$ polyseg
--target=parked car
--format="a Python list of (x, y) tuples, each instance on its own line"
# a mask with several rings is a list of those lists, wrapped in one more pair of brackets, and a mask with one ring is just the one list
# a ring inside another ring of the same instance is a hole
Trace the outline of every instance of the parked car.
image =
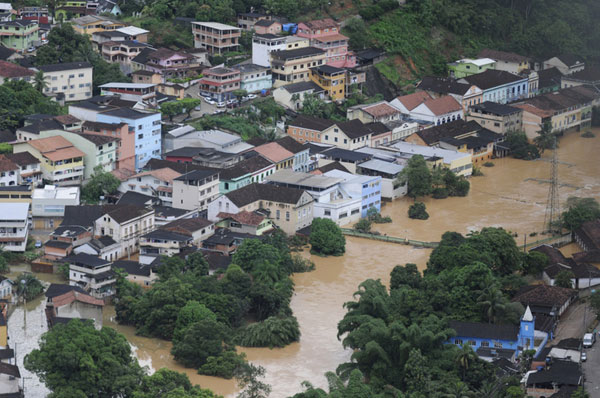
[(583, 347), (590, 348), (588, 347), (592, 347), (595, 342), (596, 338), (595, 334), (593, 333), (588, 333), (584, 335), (583, 340)]
[(219, 114), (225, 113), (227, 111), (224, 109), (216, 109), (213, 113), (214, 115)]
[(225, 101), (221, 101), (216, 104), (218, 108), (224, 108), (226, 106), (226, 102)]
[(36, 240), (35, 244), (35, 248), (41, 248), (42, 246), (42, 241), (40, 240)]
[(255, 94), (249, 94), (246, 96), (249, 100), (257, 98), (257, 95)]
[(238, 102), (237, 99), (231, 99), (226, 101), (227, 105), (233, 104)]
[(241, 105), (237, 102), (233, 102), (231, 103), (227, 103), (227, 108), (229, 109), (233, 109), (238, 107)]
[(32, 46), (32, 47), (27, 48), (27, 52), (30, 53), (34, 52), (36, 49), (36, 48)]
[(205, 96), (205, 100), (208, 104), (215, 105), (217, 104), (217, 102), (209, 98), (206, 98)]
[(582, 352), (581, 355), (581, 362), (585, 362), (587, 360), (587, 356), (586, 352)]

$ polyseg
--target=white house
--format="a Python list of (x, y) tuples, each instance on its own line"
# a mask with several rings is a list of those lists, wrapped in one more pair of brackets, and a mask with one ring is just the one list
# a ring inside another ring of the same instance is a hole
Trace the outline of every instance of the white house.
[(12, 292), (13, 282), (9, 279), (3, 276), (0, 276), (0, 299), (9, 300), (10, 300), (12, 296)]
[(29, 203), (16, 203), (0, 203), (0, 246), (3, 250), (17, 252), (23, 252), (25, 251), (29, 230)]
[(173, 180), (182, 175), (170, 168), (163, 168), (154, 170), (142, 172), (134, 175), (122, 182), (118, 190), (123, 193), (130, 191), (136, 192), (155, 197), (163, 201), (166, 206), (172, 206), (173, 200)]
[(271, 51), (280, 50), (285, 50), (287, 45), (285, 36), (279, 36), (272, 34), (254, 34), (252, 40), (252, 63), (266, 67), (270, 67), (270, 57), (269, 55)]
[(121, 250), (121, 245), (109, 236), (101, 236), (72, 249), (74, 253), (77, 254), (83, 253), (99, 257), (105, 260), (113, 261), (123, 257)]
[(464, 118), (463, 106), (453, 96), (447, 95), (434, 98), (426, 92), (422, 91), (396, 98), (389, 103), (396, 108), (402, 113), (413, 119), (431, 123), (437, 125)]
[(111, 262), (89, 254), (79, 253), (81, 254), (72, 255), (64, 258), (63, 261), (69, 264), (69, 284), (72, 286), (77, 286), (88, 292), (92, 296), (96, 298), (102, 298), (110, 296), (114, 294), (114, 285), (116, 281), (116, 276), (111, 267)]
[(34, 189), (32, 195), (32, 215), (35, 217), (60, 217), (64, 216), (65, 206), (76, 206), (80, 204), (80, 191), (79, 187), (59, 187), (52, 185), (47, 185), (42, 189)]
[(154, 216), (155, 212), (153, 209), (132, 205), (119, 205), (94, 221), (95, 234), (109, 236), (116, 241), (120, 243), (122, 256), (131, 254), (138, 251), (138, 245), (140, 236), (154, 230), (155, 226)]
[(190, 210), (203, 210), (207, 209), (209, 203), (215, 199), (219, 194), (219, 172), (212, 170), (197, 170), (185, 174), (173, 179), (172, 207), (176, 208)]
[(28, 152), (22, 152), (18, 153), (4, 155), (20, 168), (19, 174), (18, 184), (31, 183), (35, 185), (41, 181), (41, 177), (42, 173), (40, 164), (40, 160), (35, 157)]
[(3, 155), (0, 155), (0, 186), (12, 186), (17, 185), (20, 179), (20, 170), (19, 166), (12, 161), (7, 157)]
[(56, 96), (63, 93), (65, 101), (80, 101), (92, 97), (93, 66), (87, 62), (73, 62), (71, 63), (66, 63), (38, 66), (37, 69), (42, 71), (48, 86), (44, 90), (44, 94), (48, 96)]

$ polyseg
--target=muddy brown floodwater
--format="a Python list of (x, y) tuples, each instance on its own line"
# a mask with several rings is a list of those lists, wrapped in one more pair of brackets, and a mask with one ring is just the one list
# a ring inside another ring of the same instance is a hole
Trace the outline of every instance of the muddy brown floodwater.
[[(345, 256), (325, 258), (310, 256), (316, 265), (316, 271), (294, 275), (295, 291), (291, 305), (300, 325), (302, 341), (281, 349), (241, 349), (253, 363), (266, 367), (266, 382), (273, 386), (272, 398), (287, 397), (301, 390), (300, 382), (307, 380), (319, 387), (326, 387), (325, 372), (334, 370), (341, 363), (350, 359), (351, 352), (344, 349), (337, 337), (337, 324), (344, 316), (343, 302), (350, 301), (360, 282), (368, 278), (380, 279), (387, 284), (390, 272), (395, 265), (411, 262), (423, 270), (431, 250), (348, 237)], [(429, 199), (425, 201), (431, 218), (427, 221), (409, 220), (406, 214), (411, 200), (403, 199), (387, 204), (381, 213), (392, 217), (394, 223), (377, 225), (375, 229), (385, 234), (420, 240), (437, 241), (446, 230), (464, 233), (487, 226), (501, 226), (518, 234), (517, 241), (522, 244), (525, 235), (530, 242), (541, 237), (529, 237), (529, 233), (542, 231), (549, 184), (526, 180), (530, 178), (549, 179), (550, 163), (543, 160), (528, 162), (508, 158), (494, 160), (495, 167), (483, 168), (485, 176), (471, 178), (471, 191), (466, 198)], [(559, 156), (560, 160), (559, 175), (561, 182), (569, 185), (560, 188), (560, 201), (563, 205), (569, 196), (600, 197), (600, 129), (594, 129), (597, 137), (591, 139), (581, 138), (578, 133), (570, 133), (560, 141)], [(193, 382), (227, 397), (234, 396), (238, 389), (233, 381), (199, 375), (192, 369), (186, 369), (174, 362), (170, 354), (171, 343), (160, 340), (136, 336), (133, 328), (119, 325), (114, 320), (114, 308), (106, 306), (104, 325), (113, 327), (125, 335), (133, 346), (140, 363), (153, 370), (166, 367), (187, 373)], [(24, 313), (15, 311), (10, 320), (10, 330), (18, 335), (19, 319)], [(28, 319), (37, 317), (41, 304), (27, 313)], [(574, 244), (564, 249), (567, 254), (580, 250)], [(36, 398), (42, 394), (26, 395)], [(547, 158), (552, 155), (546, 152), (543, 157)], [(40, 323), (40, 314), (35, 322)]]

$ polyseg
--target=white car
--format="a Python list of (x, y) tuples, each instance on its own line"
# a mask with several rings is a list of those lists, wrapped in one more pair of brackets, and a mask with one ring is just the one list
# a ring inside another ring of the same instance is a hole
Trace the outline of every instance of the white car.
[(581, 355), (581, 361), (584, 362), (587, 360), (587, 356), (586, 352), (582, 352)]
[(249, 100), (257, 98), (257, 95), (255, 94), (249, 94), (245, 97), (249, 99)]
[(233, 104), (237, 102), (237, 99), (231, 99), (227, 101), (226, 104), (228, 105)]
[(27, 50), (28, 53), (31, 53), (35, 51), (37, 49), (34, 47), (29, 47)]
[(226, 113), (226, 110), (224, 109), (216, 109), (213, 113), (213, 115), (222, 114), (222, 113)]
[(217, 103), (217, 107), (220, 108), (224, 108), (226, 106), (226, 102), (222, 101), (221, 101)]
[(208, 104), (215, 105), (217, 104), (217, 102), (209, 98), (206, 98), (205, 96), (205, 100)]

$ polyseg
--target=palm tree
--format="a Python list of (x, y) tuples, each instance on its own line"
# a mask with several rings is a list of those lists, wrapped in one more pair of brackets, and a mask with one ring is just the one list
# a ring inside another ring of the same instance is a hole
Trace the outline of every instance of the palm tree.
[(43, 71), (39, 70), (41, 71), (36, 72), (33, 81), (34, 88), (40, 92), (41, 93), (43, 93), (46, 88), (48, 88), (48, 84), (44, 75)]
[(543, 153), (545, 149), (555, 148), (556, 144), (556, 135), (552, 133), (552, 125), (550, 121), (546, 121), (542, 126), (540, 131), (538, 131), (538, 136), (533, 139), (535, 145), (538, 149), (540, 153)]
[(464, 344), (460, 350), (455, 360), (458, 366), (461, 370), (461, 378), (464, 380), (466, 374), (470, 368), (473, 362), (477, 361), (477, 356), (473, 350), (468, 344)]
[(450, 398), (472, 398), (473, 394), (465, 384), (461, 382), (456, 382), (458, 383), (451, 384), (447, 390), (445, 397)]
[(485, 289), (478, 298), (478, 305), (482, 308), (489, 323), (496, 323), (498, 320), (500, 314), (504, 313), (506, 306), (506, 300), (501, 291), (495, 286), (492, 286)]

